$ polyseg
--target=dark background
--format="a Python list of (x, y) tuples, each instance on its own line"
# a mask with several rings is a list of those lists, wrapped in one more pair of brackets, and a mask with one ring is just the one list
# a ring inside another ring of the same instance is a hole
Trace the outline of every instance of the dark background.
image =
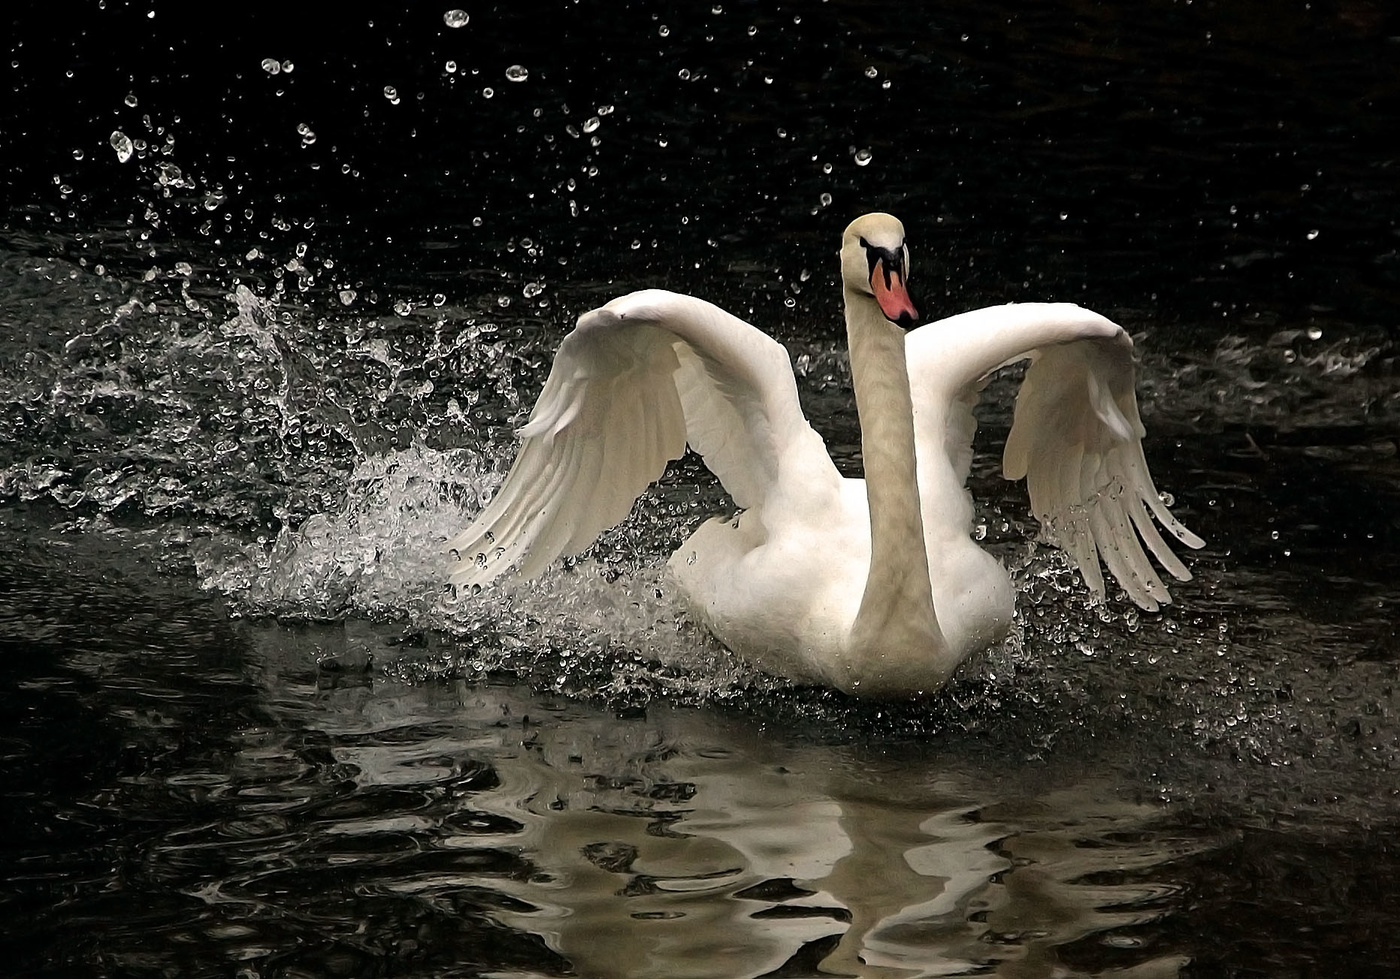
[[(111, 0), (103, 4), (11, 3), (0, 21), (9, 39), (0, 112), (0, 188), (10, 232), (106, 228), (119, 238), (139, 227), (152, 192), (150, 167), (118, 165), (107, 138), (115, 128), (155, 143), (170, 135), (190, 207), (166, 208), (153, 238), (219, 239), (224, 250), (312, 236), (360, 276), (459, 290), (472, 269), (499, 267), (507, 242), (529, 236), (580, 277), (649, 269), (673, 278), (697, 263), (710, 279), (721, 247), (774, 262), (786, 251), (825, 252), (832, 226), (875, 206), (898, 210), (920, 240), (924, 288), (961, 305), (1013, 298), (1078, 298), (1088, 290), (1098, 304), (1146, 306), (1159, 318), (1228, 317), (1238, 329), (1279, 316), (1394, 322), (1397, 275), (1396, 133), (1400, 128), (1400, 26), (1387, 4), (1362, 2), (943, 3), (476, 4), (465, 28), (444, 26), (445, 1), (354, 13), (312, 5), (204, 8)], [(583, 123), (603, 105), (616, 108), (591, 135)], [(293, 62), (293, 72), (272, 75), (259, 66), (267, 58)], [(228, 199), (211, 213), (197, 205), (211, 189)], [(504, 79), (512, 63), (529, 69), (524, 83)], [(874, 155), (863, 168), (852, 157), (864, 147)]]

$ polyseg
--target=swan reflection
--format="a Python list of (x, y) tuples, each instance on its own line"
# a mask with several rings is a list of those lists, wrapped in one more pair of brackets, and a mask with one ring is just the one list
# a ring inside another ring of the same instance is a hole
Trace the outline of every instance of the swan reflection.
[(535, 937), (584, 976), (761, 976), (765, 975), (932, 976), (991, 972), (1012, 977), (1081, 974), (1175, 975), (1184, 961), (1141, 935), (1172, 909), (1177, 890), (1159, 871), (1206, 844), (1165, 831), (1161, 807), (1120, 800), (1107, 783), (1016, 785), (1014, 772), (997, 776), (950, 766), (934, 752), (804, 744), (773, 737), (754, 719), (654, 704), (644, 717), (620, 717), (571, 701), (548, 702), (517, 688), (467, 685), (396, 686), (379, 683), (329, 689), (313, 718), (356, 798), (394, 792), (385, 812), (350, 806), (318, 827), (317, 852), (344, 865), (364, 864), (378, 887), (440, 905), (471, 892), (500, 926)]

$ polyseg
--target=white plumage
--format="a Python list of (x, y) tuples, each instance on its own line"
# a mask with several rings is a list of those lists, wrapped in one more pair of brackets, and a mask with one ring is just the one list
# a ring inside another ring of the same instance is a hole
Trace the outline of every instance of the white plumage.
[(627, 515), (638, 496), (689, 446), (701, 456), (743, 514), (703, 523), (669, 563), (695, 615), (727, 646), (769, 671), (863, 695), (901, 695), (936, 690), (965, 656), (1002, 638), (1011, 623), (1013, 590), (1005, 570), (971, 540), (972, 506), (965, 484), (971, 459), (972, 409), (990, 371), (1029, 356), (1003, 458), (1004, 476), (1027, 480), (1033, 512), (1074, 561), (1094, 594), (1104, 595), (1101, 559), (1134, 602), (1151, 611), (1171, 598), (1142, 545), (1179, 580), (1191, 577), (1152, 523), (1151, 513), (1178, 540), (1193, 548), (1203, 544), (1164, 507), (1146, 466), (1135, 394), (1130, 337), (1109, 319), (1071, 304), (1013, 304), (968, 312), (904, 333), (915, 313), (904, 286), (909, 266), (900, 223), (887, 214), (858, 218), (845, 232), (841, 254), (852, 375), (861, 426), (865, 480), (842, 478), (802, 412), (787, 351), (760, 331), (704, 300), (656, 289), (633, 293), (583, 315), (562, 344), (522, 436), (520, 452), (495, 498), (448, 548), (459, 557), (450, 579), (459, 586), (483, 585), (510, 569), (531, 578), (560, 556), (579, 552)]

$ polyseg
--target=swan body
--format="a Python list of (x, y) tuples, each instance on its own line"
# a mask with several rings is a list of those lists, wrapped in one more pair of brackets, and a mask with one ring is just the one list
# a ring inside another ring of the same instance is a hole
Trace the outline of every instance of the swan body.
[(1011, 304), (967, 312), (914, 329), (916, 314), (905, 285), (910, 267), (902, 224), (888, 214), (858, 217), (843, 234), (841, 261), (852, 379), (861, 429), (864, 479), (842, 477), (801, 410), (788, 354), (774, 339), (705, 300), (660, 290), (637, 291), (584, 314), (564, 341), (522, 435), (522, 446), (500, 490), (465, 531), (446, 545), (457, 558), (450, 580), (460, 586), (483, 585), (510, 569), (531, 578), (560, 556), (579, 552), (627, 515), (638, 496), (689, 446), (700, 455), (742, 512), (704, 522), (670, 559), (669, 566), (696, 617), (723, 643), (770, 672), (864, 696), (900, 696), (937, 690), (966, 656), (1003, 638), (1013, 620), (1014, 588), (1001, 564), (972, 541), (973, 506), (966, 487), (975, 422), (972, 409), (991, 371), (1029, 357), (1003, 459), (1006, 478), (1026, 478), (1033, 510), (1048, 534), (1072, 557), (1091, 591), (1105, 595), (1101, 560), (1134, 602), (1150, 611), (1171, 599), (1147, 552), (1180, 581), (1191, 577), (1152, 521), (1191, 548), (1203, 543), (1171, 515), (1156, 492), (1143, 455), (1129, 335), (1110, 320), (1072, 304)]

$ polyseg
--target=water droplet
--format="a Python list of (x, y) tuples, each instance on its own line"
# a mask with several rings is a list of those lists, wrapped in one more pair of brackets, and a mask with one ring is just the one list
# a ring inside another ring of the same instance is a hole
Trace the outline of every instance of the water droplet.
[(261, 66), (266, 72), (272, 75), (280, 74), (281, 68), (280, 64), (276, 59), (270, 58), (262, 59)]
[(600, 116), (605, 116), (613, 113), (615, 107), (610, 104), (597, 106), (597, 114)]
[(393, 86), (386, 85), (383, 90), (384, 97), (392, 104), (398, 105), (400, 101), (396, 88)]
[(294, 69), (294, 63), (289, 60), (284, 60), (281, 64), (281, 71), (286, 74), (292, 73)]
[(432, 298), (432, 302), (435, 307), (440, 307), (446, 303), (446, 296), (441, 293), (435, 293)]
[(81, 148), (77, 148), (72, 151), (72, 155), (75, 160), (82, 160), (84, 157), (84, 152)]
[(859, 166), (866, 166), (871, 162), (872, 154), (868, 148), (863, 148), (856, 151), (854, 155), (854, 162)]
[(678, 78), (683, 81), (686, 81), (690, 79), (691, 75), (690, 70), (683, 68), (678, 71)]
[(525, 284), (522, 291), (524, 297), (528, 299), (533, 298), (541, 294), (545, 288), (544, 284), (539, 282), (531, 282)]
[(308, 146), (314, 143), (317, 137), (313, 130), (306, 123), (299, 123), (297, 127), (297, 131), (301, 136), (301, 141), (303, 146)]
[(747, 29), (747, 33), (750, 37), (756, 35), (757, 31), (757, 26), (750, 25)]
[(790, 296), (785, 298), (784, 302), (784, 306), (790, 309), (796, 307), (796, 300)]
[(888, 91), (891, 87), (891, 79), (885, 79), (881, 84), (881, 88)]
[(822, 165), (822, 172), (825, 174), (829, 174), (833, 172), (833, 165), (828, 162)]
[(828, 207), (832, 202), (832, 194), (823, 191), (819, 198), (820, 203), (822, 207)]
[(589, 117), (583, 124), (582, 129), (583, 133), (591, 133), (597, 130), (601, 124), (601, 120), (597, 115)]
[(641, 245), (640, 240), (634, 239), (631, 243), (630, 247), (634, 250), (640, 249)]
[(1321, 328), (1315, 326), (1309, 328), (1306, 332), (1307, 337), (1311, 340), (1317, 340), (1321, 338), (1323, 334), (1323, 332)]
[(662, 37), (667, 37), (670, 33), (670, 28), (665, 24), (659, 26), (658, 30), (658, 34)]
[(469, 20), (469, 15), (466, 11), (454, 8), (444, 13), (443, 18), (445, 24), (451, 28), (460, 28), (465, 26)]
[(349, 306), (353, 304), (357, 295), (355, 291), (351, 289), (341, 289), (338, 294), (339, 299), (344, 306)]
[(1319, 236), (1320, 232), (1318, 229), (1312, 229), (1307, 232), (1306, 237), (1309, 241), (1316, 239)]
[(487, 87), (482, 90), (482, 94), (484, 98), (489, 99), (494, 96), (494, 89), (490, 87)]
[(1062, 211), (1059, 214), (1059, 220), (1063, 221), (1067, 220), (1068, 216), (1068, 212)]
[(112, 133), (109, 140), (110, 144), (115, 151), (119, 162), (124, 163), (130, 160), (134, 150), (132, 141), (118, 129)]
[(865, 77), (873, 79), (878, 76), (878, 69), (873, 66), (868, 66), (864, 71)]
[(1165, 506), (1170, 507), (1175, 506), (1175, 500), (1173, 495), (1168, 492), (1159, 492), (1159, 499)]
[(529, 74), (527, 69), (523, 65), (516, 64), (507, 68), (505, 72), (505, 76), (508, 81), (515, 82), (522, 82), (527, 80)]
[(129, 93), (124, 100), (125, 104), (130, 107), (136, 107), (138, 104), (138, 100), (134, 93)]
[(450, 74), (456, 72), (458, 67), (456, 61), (450, 60), (445, 63), (445, 71)]

